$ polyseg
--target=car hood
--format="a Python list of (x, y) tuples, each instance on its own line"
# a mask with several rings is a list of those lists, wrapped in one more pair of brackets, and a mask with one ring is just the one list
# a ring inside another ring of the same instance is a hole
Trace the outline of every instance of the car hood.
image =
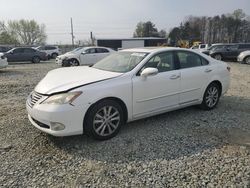
[(247, 55), (250, 55), (250, 50), (246, 50), (248, 51), (244, 51), (239, 54), (241, 55), (245, 55), (243, 56)]
[(89, 84), (104, 80), (113, 78), (121, 75), (124, 73), (118, 73), (107, 71), (97, 69), (90, 67), (83, 66), (81, 67), (74, 67), (60, 68), (50, 71), (38, 84), (35, 88), (35, 91), (42, 94), (48, 94), (48, 95), (59, 92), (67, 91), (73, 88), (78, 87)]
[(75, 53), (69, 52), (66, 53), (58, 56), (57, 57), (57, 58), (62, 59), (68, 58), (77, 57), (80, 55)]

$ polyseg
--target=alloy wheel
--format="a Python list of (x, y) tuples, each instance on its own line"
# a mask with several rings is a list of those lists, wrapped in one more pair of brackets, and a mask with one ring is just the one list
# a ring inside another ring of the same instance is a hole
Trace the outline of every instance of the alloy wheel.
[(222, 60), (222, 56), (219, 54), (217, 54), (213, 57), (217, 60)]
[(95, 114), (93, 122), (93, 126), (95, 133), (101, 136), (108, 136), (112, 134), (118, 127), (121, 119), (119, 111), (115, 107), (111, 106), (105, 106), (102, 108)]
[(71, 66), (78, 66), (79, 64), (77, 60), (73, 59), (71, 60), (69, 60), (70, 67)]
[(246, 65), (247, 64), (250, 64), (250, 57), (247, 57), (245, 60)]
[(207, 106), (211, 108), (216, 105), (219, 98), (219, 92), (217, 88), (218, 87), (213, 86), (209, 88), (206, 95), (205, 99)]

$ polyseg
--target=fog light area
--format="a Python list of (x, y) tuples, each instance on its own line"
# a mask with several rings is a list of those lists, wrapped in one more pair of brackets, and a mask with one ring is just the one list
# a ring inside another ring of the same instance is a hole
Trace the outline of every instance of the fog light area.
[(50, 122), (51, 126), (51, 130), (56, 131), (60, 131), (65, 129), (65, 126), (63, 124), (56, 122)]

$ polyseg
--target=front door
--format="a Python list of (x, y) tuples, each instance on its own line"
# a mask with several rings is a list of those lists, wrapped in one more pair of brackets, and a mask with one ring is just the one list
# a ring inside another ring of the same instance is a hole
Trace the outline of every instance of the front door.
[(97, 58), (96, 55), (97, 57), (96, 49), (94, 48), (89, 48), (91, 49), (87, 49), (86, 52), (86, 53), (80, 55), (80, 62), (81, 60), (80, 64), (85, 65), (91, 65), (96, 63), (97, 62)]
[[(149, 60), (144, 66), (139, 73), (132, 78), (133, 88), (133, 114), (134, 118), (156, 112), (159, 112), (169, 108), (177, 106), (179, 101), (180, 79), (180, 70), (176, 70), (176, 64), (175, 66), (174, 56), (173, 52), (165, 52), (156, 55)], [(157, 68), (158, 70), (158, 74), (146, 77), (140, 75), (141, 71), (148, 67)]]
[(24, 52), (23, 48), (18, 48), (16, 49), (15, 49), (11, 52), (7, 54), (7, 58), (9, 62), (15, 62), (22, 61), (24, 60), (23, 55), (23, 50)]

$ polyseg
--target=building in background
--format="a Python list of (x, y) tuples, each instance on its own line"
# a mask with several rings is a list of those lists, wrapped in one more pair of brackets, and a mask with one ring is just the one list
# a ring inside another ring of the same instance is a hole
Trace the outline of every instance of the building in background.
[(167, 40), (166, 38), (148, 37), (144, 37), (140, 38), (131, 38), (113, 39), (97, 39), (96, 43), (98, 47), (99, 46), (108, 47), (116, 50), (121, 49), (133, 48), (140, 47), (160, 46), (165, 46), (167, 42)]

